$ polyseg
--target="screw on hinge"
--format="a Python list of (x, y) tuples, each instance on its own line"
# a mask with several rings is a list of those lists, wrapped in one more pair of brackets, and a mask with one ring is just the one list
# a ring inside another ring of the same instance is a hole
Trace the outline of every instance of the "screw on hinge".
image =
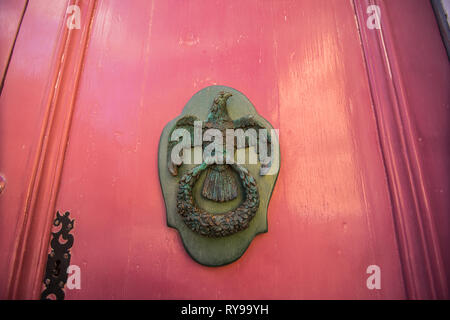
[(56, 260), (54, 265), (53, 272), (53, 276), (55, 277), (59, 277), (60, 271), (61, 267), (60, 269), (61, 261), (59, 260), (60, 259)]

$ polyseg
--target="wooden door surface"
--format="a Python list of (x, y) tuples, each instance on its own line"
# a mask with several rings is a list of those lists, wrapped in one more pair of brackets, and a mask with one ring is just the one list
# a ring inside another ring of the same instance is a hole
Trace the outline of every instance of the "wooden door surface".
[[(17, 298), (38, 298), (43, 288), (42, 280), (48, 254), (51, 225), (57, 210), (69, 213), (74, 222), (71, 264), (81, 267), (81, 289), (65, 289), (66, 299), (372, 299), (446, 298), (450, 260), (448, 252), (449, 172), (448, 134), (449, 116), (449, 65), (430, 3), (421, 0), (393, 1), (294, 0), (290, 1), (121, 1), (64, 1), (42, 0), (28, 2), (10, 61), (0, 99), (0, 172), (7, 182), (0, 198), (0, 297)], [(269, 232), (257, 236), (240, 260), (223, 267), (203, 267), (188, 256), (176, 230), (167, 227), (164, 203), (159, 183), (157, 161), (158, 143), (163, 127), (179, 114), (192, 95), (208, 85), (229, 85), (245, 94), (264, 118), (280, 131), (281, 168), (268, 211)], [(381, 269), (381, 289), (367, 288), (368, 267), (374, 265)], [(368, 28), (368, 6), (376, 4), (381, 11), (381, 29)], [(80, 28), (67, 28), (76, 13), (67, 9), (74, 5), (80, 9)], [(1, 38), (2, 46), (11, 43), (11, 37)], [(0, 63), (5, 61), (2, 47)]]

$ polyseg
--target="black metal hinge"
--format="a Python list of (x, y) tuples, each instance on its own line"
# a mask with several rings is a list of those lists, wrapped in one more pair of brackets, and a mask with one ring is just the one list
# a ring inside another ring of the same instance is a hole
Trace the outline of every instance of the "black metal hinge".
[(55, 232), (52, 232), (51, 247), (51, 251), (48, 255), (48, 257), (45, 274), (43, 281), (45, 288), (41, 295), (41, 300), (51, 300), (49, 299), (63, 300), (65, 296), (64, 290), (63, 289), (66, 284), (68, 276), (67, 269), (70, 264), (71, 255), (70, 250), (74, 241), (74, 237), (70, 232), (74, 226), (74, 220), (69, 219), (70, 211), (61, 216), (58, 210), (57, 216), (53, 223), (55, 227), (60, 227), (59, 231)]

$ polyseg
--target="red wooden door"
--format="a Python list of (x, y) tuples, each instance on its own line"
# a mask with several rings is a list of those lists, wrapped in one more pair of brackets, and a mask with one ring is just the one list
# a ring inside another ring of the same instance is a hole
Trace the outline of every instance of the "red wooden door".
[[(0, 102), (0, 171), (7, 183), (0, 197), (0, 285), (2, 298), (38, 298), (41, 291), (51, 226), (56, 210), (69, 211), (75, 222), (71, 264), (81, 267), (81, 289), (66, 289), (66, 299), (143, 299), (375, 299), (442, 298), (447, 296), (448, 250), (448, 173), (449, 65), (430, 3), (423, 1), (376, 1), (381, 13), (381, 29), (367, 28), (368, 7), (373, 1), (132, 1), (41, 1), (29, 1), (6, 76)], [(190, 97), (202, 88), (216, 84), (229, 86), (243, 92), (280, 133), (281, 169), (268, 212), (269, 233), (258, 235), (240, 260), (224, 267), (205, 267), (192, 260), (184, 250), (177, 231), (166, 226), (165, 209), (158, 178), (157, 159), (159, 137), (165, 124), (177, 116)], [(366, 286), (367, 268), (373, 264), (381, 268), (381, 288), (372, 290)], [(80, 7), (80, 28), (68, 29), (67, 19), (73, 19), (74, 12), (66, 13), (69, 4)]]

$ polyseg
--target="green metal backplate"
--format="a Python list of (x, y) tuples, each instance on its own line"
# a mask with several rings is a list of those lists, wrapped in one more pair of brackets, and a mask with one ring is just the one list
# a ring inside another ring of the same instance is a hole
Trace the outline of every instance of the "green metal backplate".
[[(187, 227), (179, 214), (176, 207), (179, 182), (180, 176), (199, 164), (183, 164), (179, 169), (178, 176), (172, 176), (168, 170), (167, 159), (167, 153), (169, 138), (177, 120), (186, 115), (195, 115), (201, 120), (206, 120), (212, 101), (222, 90), (234, 94), (227, 102), (227, 107), (230, 117), (234, 120), (247, 115), (251, 115), (268, 129), (269, 133), (273, 126), (258, 114), (255, 108), (245, 95), (235, 89), (224, 86), (209, 86), (198, 92), (188, 101), (180, 115), (171, 121), (164, 127), (159, 143), (158, 162), (159, 176), (166, 208), (167, 225), (178, 230), (185, 248), (189, 255), (198, 263), (208, 266), (221, 266), (233, 262), (242, 256), (256, 235), (268, 231), (267, 211), (269, 203), (278, 175), (279, 170), (275, 170), (275, 174), (262, 176), (259, 173), (260, 164), (244, 164), (256, 181), (260, 197), (260, 203), (257, 213), (250, 223), (248, 228), (231, 235), (219, 238), (212, 238), (203, 236), (193, 231)], [(243, 198), (243, 189), (240, 190), (238, 198), (225, 203), (214, 202), (201, 196), (201, 189), (205, 175), (205, 171), (200, 177), (193, 190), (193, 195), (199, 207), (215, 214), (223, 213), (238, 206)], [(279, 164), (279, 143), (274, 143), (277, 164)], [(245, 151), (247, 160), (249, 153), (248, 147)]]

